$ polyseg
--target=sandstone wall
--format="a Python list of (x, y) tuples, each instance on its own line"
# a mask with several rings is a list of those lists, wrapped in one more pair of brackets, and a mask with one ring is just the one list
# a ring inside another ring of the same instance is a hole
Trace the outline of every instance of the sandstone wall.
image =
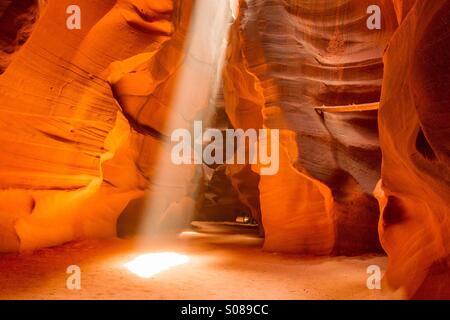
[(450, 184), (449, 165), (449, 92), (448, 88), (450, 73), (449, 57), (450, 51), (450, 31), (449, 27), (450, 15), (450, 1), (417, 1), (414, 6), (409, 6), (400, 14), (401, 24), (391, 41), (385, 56), (385, 76), (383, 82), (383, 90), (379, 114), (380, 142), (383, 151), (382, 178), (377, 190), (382, 212), (379, 228), (380, 238), (389, 258), (389, 265), (385, 278), (386, 284), (410, 297), (415, 293), (414, 298), (450, 298), (449, 253), (450, 228), (449, 219)]
[[(376, 201), (371, 194), (379, 177), (381, 154), (378, 148), (377, 111), (331, 112), (316, 109), (325, 106), (332, 107), (370, 104), (379, 102), (383, 72), (382, 54), (397, 25), (397, 19), (391, 1), (313, 1), (250, 1), (242, 1), (239, 25), (233, 28), (230, 42), (232, 47), (224, 77), (228, 113), (232, 122), (239, 127), (282, 128), (281, 171), (274, 177), (262, 176), (259, 184), (262, 215), (266, 234), (265, 249), (320, 254), (340, 253), (351, 254), (379, 250), (377, 231), (378, 211)], [(367, 30), (367, 6), (377, 3), (383, 10), (383, 30)]]

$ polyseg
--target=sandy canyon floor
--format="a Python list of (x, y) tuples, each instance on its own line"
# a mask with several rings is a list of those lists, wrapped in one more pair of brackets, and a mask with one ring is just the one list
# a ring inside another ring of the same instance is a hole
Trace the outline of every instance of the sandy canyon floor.
[[(209, 223), (200, 223), (194, 230), (185, 232), (170, 240), (146, 241), (139, 239), (116, 239), (104, 241), (90, 241), (76, 242), (57, 247), (19, 254), (0, 254), (0, 299), (384, 299), (389, 297), (381, 290), (369, 290), (366, 286), (367, 275), (366, 270), (369, 265), (379, 265), (383, 271), (388, 260), (383, 256), (335, 257), (317, 258), (262, 252), (262, 239), (258, 238), (251, 229), (223, 224)], [(129, 271), (124, 265), (140, 255), (157, 252), (174, 252), (189, 257), (188, 262), (156, 274), (150, 278), (142, 278)], [(78, 265), (81, 270), (81, 290), (68, 290), (65, 282), (69, 276), (66, 272), (69, 265)]]

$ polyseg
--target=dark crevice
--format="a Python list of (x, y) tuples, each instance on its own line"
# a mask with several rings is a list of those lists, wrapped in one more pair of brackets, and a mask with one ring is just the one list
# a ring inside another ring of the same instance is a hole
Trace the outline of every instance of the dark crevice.
[(39, 17), (40, 11), (38, 0), (23, 0), (19, 1), (12, 1), (1, 7), (0, 24), (0, 75), (4, 73), (16, 54), (29, 38), (36, 22)]
[(398, 224), (403, 223), (406, 219), (405, 213), (406, 211), (402, 202), (400, 199), (394, 196), (389, 196), (387, 200), (386, 206), (383, 212), (383, 224), (384, 228), (388, 228), (389, 226)]
[(436, 159), (436, 156), (424, 133), (421, 127), (420, 127), (417, 135), (416, 142), (416, 148), (419, 153), (424, 157), (427, 159), (432, 160)]

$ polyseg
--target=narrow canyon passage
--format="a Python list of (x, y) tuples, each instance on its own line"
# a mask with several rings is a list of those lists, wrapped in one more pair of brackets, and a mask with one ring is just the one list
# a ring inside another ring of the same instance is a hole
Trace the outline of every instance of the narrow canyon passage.
[(450, 299), (450, 0), (0, 0), (0, 299), (38, 298), (71, 299), (386, 299)]
[[(387, 258), (379, 255), (367, 255), (355, 257), (304, 257), (295, 255), (261, 252), (262, 240), (257, 234), (255, 230), (241, 225), (203, 222), (195, 223), (196, 227), (182, 233), (172, 240), (160, 238), (136, 250), (136, 243), (143, 239), (122, 239), (76, 242), (53, 248), (41, 249), (31, 253), (2, 255), (0, 259), (0, 299), (200, 299), (358, 299), (385, 299), (390, 296), (381, 290), (369, 290), (366, 285), (368, 275), (366, 271), (369, 265), (378, 265), (385, 271)], [(142, 278), (129, 270), (124, 266), (138, 256), (153, 253), (176, 253), (189, 257), (187, 262), (155, 274), (149, 278)], [(66, 274), (66, 268), (71, 265), (78, 265), (81, 270), (81, 290), (67, 290), (66, 282), (70, 274)]]

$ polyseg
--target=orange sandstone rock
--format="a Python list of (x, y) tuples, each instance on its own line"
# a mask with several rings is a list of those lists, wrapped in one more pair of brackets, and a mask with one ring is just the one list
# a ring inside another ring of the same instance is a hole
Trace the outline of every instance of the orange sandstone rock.
[[(44, 8), (30, 38), (8, 66), (0, 81), (0, 124), (2, 145), (0, 160), (1, 167), (0, 174), (1, 188), (15, 190), (28, 200), (24, 205), (26, 211), (16, 207), (15, 200), (5, 204), (2, 209), (2, 217), (6, 214), (10, 216), (5, 222), (0, 221), (6, 236), (2, 238), (0, 250), (28, 249), (59, 244), (71, 240), (90, 237), (110, 237), (115, 235), (116, 220), (130, 199), (140, 194), (147, 184), (147, 180), (136, 163), (139, 147), (148, 143), (138, 137), (121, 113), (120, 107), (114, 99), (108, 81), (108, 68), (111, 63), (128, 58), (147, 50), (154, 51), (166, 40), (172, 31), (167, 19), (171, 6), (158, 4), (153, 12), (149, 3), (120, 1), (77, 1), (82, 9), (83, 23), (81, 30), (67, 30), (66, 25), (66, 8), (71, 1), (50, 1)], [(155, 23), (154, 11), (166, 22)], [(13, 191), (1, 191), (3, 197), (9, 197)], [(148, 12), (146, 19), (141, 12)]]
[[(395, 11), (391, 1), (347, 1), (330, 2), (292, 1), (242, 1), (239, 25), (232, 29), (229, 58), (224, 75), (226, 109), (233, 125), (242, 128), (254, 127), (279, 128), (283, 130), (281, 142), (281, 162), (284, 166), (275, 177), (261, 177), (259, 188), (263, 221), (266, 234), (265, 249), (295, 252), (325, 254), (335, 253), (355, 254), (379, 249), (377, 230), (378, 212), (376, 201), (371, 194), (379, 177), (380, 153), (377, 134), (376, 111), (361, 111), (334, 113), (319, 111), (317, 107), (375, 103), (379, 100), (383, 72), (382, 55), (389, 39), (397, 26)], [(373, 31), (366, 28), (366, 9), (371, 4), (378, 4), (383, 10), (383, 29)]]
[(379, 115), (380, 143), (383, 151), (382, 180), (377, 189), (382, 212), (379, 228), (381, 241), (389, 257), (389, 265), (384, 281), (392, 288), (401, 291), (406, 297), (425, 298), (450, 298), (449, 252), (450, 248), (449, 197), (450, 192), (449, 151), (448, 139), (450, 132), (448, 124), (450, 113), (448, 105), (450, 94), (448, 88), (450, 73), (449, 57), (450, 49), (448, 20), (450, 22), (450, 1), (417, 1), (404, 19), (390, 42), (385, 58), (385, 74)]

